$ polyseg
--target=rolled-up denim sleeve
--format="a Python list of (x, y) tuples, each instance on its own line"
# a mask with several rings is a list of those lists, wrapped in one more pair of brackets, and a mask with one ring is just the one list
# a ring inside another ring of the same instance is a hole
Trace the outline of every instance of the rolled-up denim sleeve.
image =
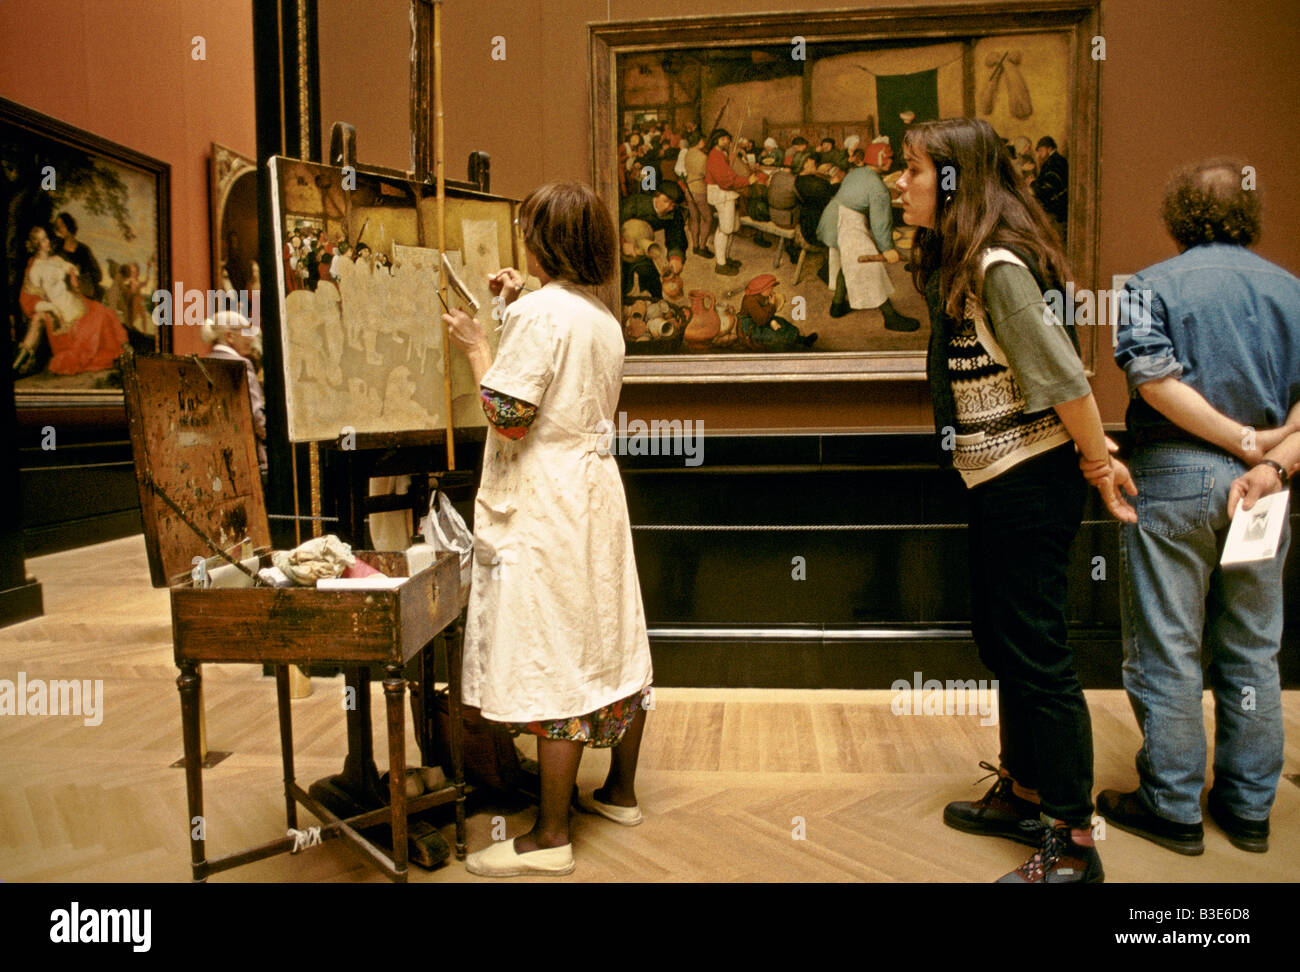
[(1138, 275), (1128, 281), (1120, 298), (1118, 322), (1119, 332), (1115, 356), (1116, 364), (1125, 372), (1130, 397), (1136, 397), (1141, 384), (1168, 377), (1180, 378), (1184, 370), (1175, 355), (1173, 345), (1169, 335), (1166, 309), (1158, 294), (1146, 287)]

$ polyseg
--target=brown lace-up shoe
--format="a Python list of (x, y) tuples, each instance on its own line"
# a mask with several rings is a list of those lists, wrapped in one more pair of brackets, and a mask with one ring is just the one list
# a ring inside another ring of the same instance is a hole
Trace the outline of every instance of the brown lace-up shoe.
[(1042, 839), (1042, 824), (1039, 805), (1016, 795), (1013, 791), (1011, 775), (1004, 769), (1000, 769), (986, 762), (981, 762), (980, 767), (999, 777), (997, 781), (979, 801), (960, 801), (949, 803), (944, 809), (944, 821), (946, 825), (967, 833), (1007, 838), (1029, 846), (1038, 847)]

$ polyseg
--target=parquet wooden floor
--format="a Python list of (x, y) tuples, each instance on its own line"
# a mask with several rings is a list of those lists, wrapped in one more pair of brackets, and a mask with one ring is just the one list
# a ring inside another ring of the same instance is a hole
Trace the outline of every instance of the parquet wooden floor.
[[(1021, 863), (1028, 851), (1010, 842), (962, 835), (941, 824), (943, 804), (983, 793), (977, 761), (996, 758), (997, 729), (981, 726), (979, 716), (894, 716), (888, 692), (659, 689), (647, 727), (637, 788), (646, 823), (633, 829), (582, 814), (575, 819), (575, 881), (988, 881)], [(168, 765), (182, 753), (167, 592), (150, 589), (142, 537), (135, 537), (28, 561), (44, 588), (46, 616), (0, 630), (0, 678), (104, 679), (104, 719), (92, 728), (76, 717), (0, 716), (0, 881), (189, 881), (184, 775)], [(284, 831), (274, 687), (257, 666), (207, 665), (205, 670), (208, 746), (235, 754), (204, 774), (209, 850), (214, 857), (274, 838)], [(1272, 817), (1272, 850), (1264, 856), (1240, 852), (1209, 822), (1204, 857), (1184, 858), (1111, 828), (1100, 846), (1109, 881), (1296, 881), (1300, 871), (1300, 787), (1284, 779)], [(339, 771), (346, 747), (340, 678), (313, 680), (313, 695), (293, 703), (298, 779), (307, 782)], [(1098, 787), (1132, 787), (1139, 733), (1122, 691), (1090, 691)], [(335, 840), (295, 856), (284, 855), (215, 876), (212, 881), (383, 881), (344, 844)], [(1288, 741), (1285, 774), (1300, 774), (1300, 691), (1284, 694)], [(478, 881), (454, 861), (434, 871), (413, 870), (413, 882)], [(580, 770), (579, 786), (588, 791), (603, 779), (607, 754), (589, 751)], [(470, 818), (470, 850), (490, 841), (492, 815), (486, 811)], [(506, 817), (511, 835), (527, 828), (531, 810)], [(375, 732), (380, 769), (386, 764), (385, 735)], [(381, 689), (373, 686), (375, 712), (382, 712)]]

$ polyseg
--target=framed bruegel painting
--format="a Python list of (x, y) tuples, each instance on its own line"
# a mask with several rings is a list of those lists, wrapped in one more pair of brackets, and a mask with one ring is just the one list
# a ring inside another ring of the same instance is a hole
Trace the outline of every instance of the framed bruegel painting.
[[(1078, 288), (1095, 287), (1097, 248), (1097, 63), (1098, 4), (1086, 2), (1031, 9), (1005, 4), (703, 17), (590, 24), (593, 184), (618, 217), (622, 272), (603, 296), (621, 317), (626, 345), (626, 382), (922, 379), (930, 329), (926, 304), (912, 282), (910, 260), (914, 229), (903, 224), (896, 182), (903, 169), (902, 139), (911, 124), (960, 115), (985, 119), (1001, 135), (1025, 178), (1045, 189), (1047, 168), (1065, 188), (1048, 210), (1064, 238)], [(1095, 326), (1076, 329), (1089, 374), (1096, 359)], [(1044, 163), (1043, 139), (1056, 145), (1059, 159)]]
[(155, 324), (153, 293), (171, 286), (168, 216), (170, 167), (162, 162), (0, 98), (0, 199), (5, 211), (5, 236), (0, 261), (10, 356), (2, 365), (13, 369), (16, 404), (21, 408), (120, 403), (122, 392), (117, 359), (126, 345), (144, 351), (170, 351), (170, 329)]

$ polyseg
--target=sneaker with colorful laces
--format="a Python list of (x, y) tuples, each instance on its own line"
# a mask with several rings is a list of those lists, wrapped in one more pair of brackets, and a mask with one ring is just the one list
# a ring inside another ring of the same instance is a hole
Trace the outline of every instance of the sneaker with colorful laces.
[(980, 767), (999, 777), (990, 790), (980, 800), (951, 802), (945, 808), (943, 818), (946, 825), (967, 833), (1002, 837), (1035, 847), (1040, 845), (1042, 838), (1041, 808), (1038, 804), (1014, 794), (1011, 773), (982, 761)]
[(1062, 821), (1044, 817), (1040, 850), (1017, 869), (998, 879), (997, 883), (1100, 883), (1105, 880), (1099, 855), (1091, 842), (1091, 834), (1087, 838), (1088, 844), (1077, 843), (1071, 828)]

